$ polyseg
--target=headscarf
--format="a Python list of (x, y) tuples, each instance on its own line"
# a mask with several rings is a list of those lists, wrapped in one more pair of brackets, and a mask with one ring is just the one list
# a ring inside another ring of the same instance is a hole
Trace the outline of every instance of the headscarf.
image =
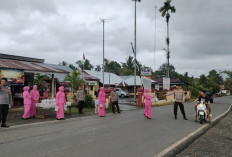
[(149, 93), (149, 89), (147, 87), (144, 91), (145, 93)]
[(26, 86), (23, 88), (24, 92), (29, 91), (29, 86)]
[(37, 85), (34, 85), (33, 88), (34, 91), (36, 91), (38, 87)]
[(61, 91), (62, 92), (64, 88), (65, 87), (61, 86), (59, 87), (59, 91)]

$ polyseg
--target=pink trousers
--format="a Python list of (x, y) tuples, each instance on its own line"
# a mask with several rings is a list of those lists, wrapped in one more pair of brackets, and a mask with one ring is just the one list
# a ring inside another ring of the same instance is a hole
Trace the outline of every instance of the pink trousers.
[(38, 101), (32, 101), (30, 112), (32, 114), (29, 116), (36, 116), (36, 103), (37, 105)]
[(59, 107), (57, 113), (56, 118), (61, 119), (65, 118), (64, 117), (64, 104), (58, 104)]
[(105, 104), (103, 104), (103, 107), (100, 107), (100, 103), (98, 106), (99, 107), (98, 114), (100, 117), (104, 117), (105, 115)]
[(26, 119), (31, 117), (31, 104), (24, 104), (24, 116), (23, 114), (22, 118)]

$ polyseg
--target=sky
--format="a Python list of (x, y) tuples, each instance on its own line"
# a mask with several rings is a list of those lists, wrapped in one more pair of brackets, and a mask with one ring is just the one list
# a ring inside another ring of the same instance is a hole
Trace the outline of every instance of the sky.
[[(63, 61), (73, 64), (78, 60), (82, 60), (84, 52), (86, 59), (89, 59), (91, 64), (96, 65), (102, 64), (103, 56), (103, 24), (100, 19), (105, 18), (105, 57), (109, 60), (120, 62), (124, 62), (129, 55), (133, 56), (132, 49), (130, 43), (134, 41), (134, 2), (131, 0), (119, 0), (115, 1), (111, 0), (0, 0), (0, 53), (46, 59), (46, 63), (58, 64)], [(213, 69), (220, 70), (232, 70), (232, 17), (231, 0), (173, 0), (172, 3), (176, 9), (176, 13), (171, 13), (169, 26), (170, 30), (170, 64), (174, 65), (177, 72), (182, 74), (188, 72), (190, 76), (197, 77), (202, 74), (208, 75), (208, 71)], [(163, 4), (165, 0), (142, 0), (141, 3), (137, 3), (137, 60), (144, 65), (156, 70), (166, 61), (166, 53), (163, 49), (167, 47), (165, 41), (167, 35), (166, 19), (162, 17), (158, 10)]]

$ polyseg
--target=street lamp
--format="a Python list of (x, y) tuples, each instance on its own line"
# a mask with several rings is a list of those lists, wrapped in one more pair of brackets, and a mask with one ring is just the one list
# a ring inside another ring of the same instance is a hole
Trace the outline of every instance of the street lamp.
[[(135, 16), (134, 31), (134, 50), (135, 62), (136, 60), (136, 4), (137, 2), (141, 2), (141, 0), (131, 0), (135, 2)], [(134, 64), (134, 101), (136, 101), (136, 61)]]
[(103, 88), (104, 86), (104, 28), (105, 20), (107, 19), (102, 18), (100, 19), (103, 24)]

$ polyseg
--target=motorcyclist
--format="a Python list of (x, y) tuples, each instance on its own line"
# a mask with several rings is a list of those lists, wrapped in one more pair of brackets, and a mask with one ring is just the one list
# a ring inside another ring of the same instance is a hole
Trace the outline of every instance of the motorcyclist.
[[(200, 95), (197, 100), (199, 102), (203, 101), (204, 104), (205, 102), (207, 115), (209, 119), (209, 122), (211, 122), (211, 106), (210, 101), (208, 97), (205, 93), (205, 90), (201, 90), (199, 91)], [(197, 117), (197, 111), (196, 113), (196, 120), (194, 121), (198, 121), (197, 120), (198, 115)], [(195, 105), (195, 110), (198, 111), (196, 109), (197, 105)]]

